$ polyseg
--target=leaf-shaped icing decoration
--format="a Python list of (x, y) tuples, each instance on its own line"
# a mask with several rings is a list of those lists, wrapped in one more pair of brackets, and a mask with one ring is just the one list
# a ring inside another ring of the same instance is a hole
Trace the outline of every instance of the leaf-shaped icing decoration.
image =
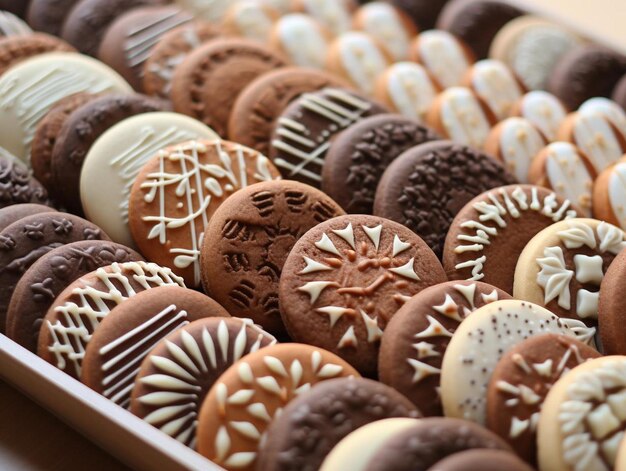
[(260, 181), (269, 181), (273, 179), (271, 173), (269, 169), (269, 159), (263, 155), (259, 155), (256, 160), (256, 169), (257, 173), (254, 176), (254, 178)]
[(170, 353), (181, 365), (185, 367), (189, 370), (197, 375), (200, 374), (200, 371), (192, 360), (187, 353), (181, 347), (174, 343), (168, 340), (165, 340), (165, 344), (167, 348)]
[(192, 385), (183, 381), (168, 375), (159, 374), (155, 374), (139, 379), (142, 383), (159, 388), (178, 391), (177, 390), (185, 391), (194, 390), (199, 386)]
[(154, 424), (169, 420), (189, 408), (187, 404), (182, 404), (184, 405), (179, 405), (164, 407), (158, 409), (146, 416), (143, 420), (151, 424)]
[(292, 363), (290, 367), (290, 371), (292, 380), (292, 383), (293, 387), (297, 387), (299, 385), (302, 378), (303, 373), (303, 369), (302, 365), (299, 360), (295, 359)]
[(228, 398), (228, 404), (242, 405), (247, 403), (251, 400), (254, 395), (254, 390), (243, 389), (236, 392)]
[(626, 241), (624, 241), (625, 235), (623, 231), (617, 227), (602, 221), (597, 228), (597, 233), (600, 240), (600, 251), (604, 253), (608, 252), (616, 255), (626, 248)]
[(343, 371), (343, 367), (339, 365), (328, 363), (323, 366), (317, 375), (320, 378), (329, 378), (334, 377), (338, 375)]
[(174, 265), (178, 268), (182, 269), (186, 269), (197, 261), (198, 257), (185, 255), (180, 255), (174, 258)]
[(272, 393), (276, 395), (281, 395), (282, 391), (280, 386), (275, 378), (271, 376), (266, 376), (264, 377), (257, 378), (257, 383), (266, 391)]
[(150, 240), (154, 239), (158, 237), (161, 244), (163, 244), (166, 242), (165, 237), (166, 239), (165, 233), (166, 235), (166, 228), (164, 223), (160, 223), (154, 226), (153, 226), (149, 233), (147, 238)]
[(261, 438), (261, 434), (258, 430), (252, 423), (244, 421), (229, 421), (229, 426), (242, 435), (253, 440), (257, 440), (257, 441)]
[(562, 249), (559, 247), (549, 247), (544, 250), (544, 258), (538, 259), (537, 262), (541, 269), (537, 276), (537, 282), (544, 290), (544, 300), (546, 304), (550, 302), (558, 297), (558, 305), (565, 309), (570, 309), (571, 305), (571, 297), (569, 284), (575, 272), (566, 268)]
[(177, 376), (192, 382), (195, 381), (195, 377), (177, 363), (167, 358), (156, 355), (150, 356), (152, 364), (160, 370), (168, 374)]
[(595, 235), (593, 229), (587, 224), (575, 221), (569, 221), (569, 229), (558, 232), (558, 235), (568, 249), (579, 248), (585, 245), (591, 249), (595, 249), (597, 245)]
[(224, 463), (227, 467), (238, 468), (242, 468), (250, 465), (256, 458), (257, 452), (239, 452), (241, 453), (236, 453), (230, 456)]
[(266, 406), (262, 403), (255, 403), (248, 406), (246, 410), (254, 417), (262, 420), (267, 423), (271, 423), (272, 418), (267, 410)]
[(221, 426), (219, 429), (215, 439), (215, 448), (217, 453), (216, 457), (218, 461), (223, 461), (226, 456), (230, 450), (231, 444), (231, 440), (227, 430), (225, 426)]
[(266, 366), (274, 373), (284, 378), (289, 376), (284, 366), (280, 360), (274, 357), (266, 356), (263, 360)]
[[(211, 175), (216, 178), (223, 178), (227, 175), (227, 171), (223, 168), (218, 165), (213, 164), (209, 164), (204, 166), (203, 165), (204, 170)], [(229, 157), (227, 159), (230, 161)]]
[(218, 198), (222, 196), (224, 192), (221, 186), (217, 180), (213, 178), (208, 178), (206, 179), (205, 180), (205, 188)]

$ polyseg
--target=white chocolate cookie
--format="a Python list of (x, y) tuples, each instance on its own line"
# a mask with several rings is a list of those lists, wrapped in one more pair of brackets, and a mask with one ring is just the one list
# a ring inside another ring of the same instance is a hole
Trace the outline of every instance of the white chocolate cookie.
[(281, 52), (295, 65), (302, 67), (323, 68), (326, 60), (331, 40), (331, 34), (319, 22), (307, 15), (299, 13), (292, 13), (284, 16), (276, 22), (270, 35), (270, 46)]
[(579, 109), (579, 112), (584, 113), (589, 113), (602, 116), (610, 122), (625, 139), (626, 137), (626, 113), (622, 107), (613, 101), (603, 97), (596, 97), (590, 99), (583, 103)]
[(618, 226), (626, 231), (626, 159), (619, 160), (619, 162), (603, 171), (594, 183), (593, 204), (593, 211), (594, 217), (604, 220)]
[(272, 29), (274, 24), (280, 17), (280, 13), (269, 6), (254, 0), (243, 0), (232, 5), (227, 11), (222, 22), (222, 26), (226, 34), (244, 37), (264, 43), (268, 41)]
[(511, 115), (525, 118), (538, 128), (550, 142), (556, 140), (558, 131), (562, 123), (565, 119), (567, 115), (567, 111), (561, 101), (553, 95), (544, 91), (531, 91), (524, 95), (513, 107)]
[(335, 35), (339, 35), (350, 30), (351, 26), (353, 12), (356, 10), (356, 4), (354, 0), (294, 0), (293, 5), (293, 10), (303, 12), (309, 15), (318, 21), (327, 28)]

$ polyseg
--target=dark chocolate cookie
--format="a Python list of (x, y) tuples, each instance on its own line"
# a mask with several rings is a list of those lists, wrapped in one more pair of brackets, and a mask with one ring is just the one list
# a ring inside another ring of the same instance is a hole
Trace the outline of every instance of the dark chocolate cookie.
[(0, 210), (0, 232), (10, 225), (25, 217), (36, 214), (47, 212), (52, 212), (55, 210), (48, 206), (37, 204), (24, 203), (26, 204), (17, 204), (5, 207)]
[(56, 37), (41, 33), (34, 33), (27, 35), (13, 35), (5, 37), (0, 37), (0, 75), (19, 62), (40, 54), (51, 52), (75, 52), (76, 49), (64, 41)]
[(74, 213), (82, 214), (82, 207), (80, 197), (80, 174), (83, 162), (93, 143), (108, 129), (124, 119), (138, 114), (165, 110), (169, 107), (166, 102), (139, 94), (129, 95), (109, 94), (96, 99), (74, 111), (65, 121), (57, 136), (51, 159), (52, 163), (52, 183), (57, 191), (59, 201)]
[(18, 160), (0, 148), (0, 208), (2, 208), (16, 204), (31, 203), (46, 205), (51, 205), (47, 192), (41, 183), (31, 176), (27, 167)]
[(39, 332), (43, 319), (54, 300), (65, 288), (77, 279), (101, 267), (107, 266), (115, 262), (139, 261), (144, 259), (138, 253), (122, 245), (107, 241), (91, 240), (66, 244), (51, 251), (37, 260), (23, 275), (16, 284), (7, 312), (6, 327), (7, 336), (32, 352), (36, 352)]
[(388, 0), (388, 1), (406, 12), (419, 28), (422, 31), (433, 29), (442, 10), (448, 2), (448, 0)]
[(492, 188), (515, 183), (514, 177), (509, 174), (499, 162), (476, 150), (447, 141), (436, 141), (412, 148), (397, 158), (387, 169), (383, 175), (377, 191), (374, 206), (374, 214), (390, 219), (405, 225), (422, 237), (439, 257), (441, 257), (447, 232), (455, 216), (471, 199)]
[(515, 457), (512, 453), (505, 451), (485, 449), (474, 449), (454, 454), (447, 458), (435, 464), (429, 471), (474, 471), (478, 470), (485, 471), (533, 471), (532, 467)]
[(336, 444), (353, 431), (369, 423), (389, 418), (400, 417), (421, 417), (418, 409), (402, 395), (393, 389), (378, 382), (362, 378), (349, 377), (329, 380), (318, 384), (309, 391), (300, 395), (286, 406), (278, 417), (274, 419), (267, 431), (266, 439), (260, 447), (257, 468), (266, 470), (283, 471), (317, 471), (328, 454)]
[(333, 139), (324, 162), (321, 188), (349, 213), (356, 214), (372, 214), (376, 190), (383, 172), (393, 160), (410, 148), (440, 138), (435, 132), (415, 121), (395, 114), (384, 114), (367, 118), (349, 127)]
[(14, 288), (27, 269), (43, 256), (54, 249), (66, 244), (83, 240), (109, 240), (108, 236), (99, 228), (93, 224), (79, 217), (65, 213), (52, 212), (37, 214), (23, 218), (4, 229), (0, 234), (0, 332), (4, 334), (6, 326), (6, 315)]
[(61, 34), (63, 23), (73, 7), (77, 4), (79, 0), (31, 0), (27, 15), (28, 24), (36, 30), (57, 36)]

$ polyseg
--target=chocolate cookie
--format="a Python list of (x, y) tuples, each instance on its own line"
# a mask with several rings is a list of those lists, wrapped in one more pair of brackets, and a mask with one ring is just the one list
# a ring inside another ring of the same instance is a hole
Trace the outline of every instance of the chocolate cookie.
[(228, 124), (233, 106), (239, 94), (248, 85), (260, 75), (286, 65), (286, 61), (278, 54), (250, 40), (239, 38), (224, 38), (207, 43), (192, 51), (175, 72), (172, 81), (171, 97), (176, 111), (196, 118), (211, 127), (221, 136), (226, 136)]
[(0, 75), (4, 74), (11, 67), (20, 62), (40, 54), (51, 52), (75, 52), (76, 49), (64, 41), (48, 34), (38, 33), (34, 33), (26, 35), (12, 35), (0, 39)]
[(429, 286), (446, 281), (445, 275), (439, 261), (426, 244), (410, 230), (397, 223), (374, 216), (347, 215), (338, 217), (313, 227), (295, 243), (284, 265), (280, 282), (280, 296), (281, 316), (291, 338), (299, 342), (315, 345), (337, 354), (366, 376), (376, 376), (380, 341), (387, 323), (407, 300)]
[(10, 225), (25, 217), (46, 212), (53, 212), (55, 208), (53, 208), (39, 204), (24, 203), (22, 204), (14, 204), (0, 209), (0, 232), (2, 231)]
[(43, 321), (39, 335), (37, 352), (39, 356), (76, 379), (80, 378), (85, 350), (94, 332), (106, 316), (118, 305), (138, 293), (155, 287), (167, 285), (176, 285), (184, 287), (184, 282), (169, 269), (141, 261), (132, 261), (123, 263), (114, 263), (91, 272), (70, 284), (52, 303)]
[(626, 75), (624, 75), (619, 81), (615, 87), (611, 96), (612, 100), (619, 104), (622, 108), (626, 110)]
[(349, 213), (358, 214), (372, 214), (375, 194), (381, 176), (392, 161), (410, 148), (438, 138), (437, 134), (411, 119), (391, 114), (384, 114), (367, 118), (349, 127), (334, 138), (325, 158), (322, 174), (322, 189)]
[(79, 214), (83, 212), (80, 196), (80, 175), (83, 163), (87, 154), (95, 142), (105, 131), (127, 118), (139, 114), (166, 110), (168, 105), (160, 100), (150, 98), (137, 94), (107, 94), (85, 104), (70, 114), (57, 134), (51, 158), (52, 164), (52, 183), (55, 189), (55, 195), (63, 205), (73, 212)]
[(387, 326), (383, 335), (380, 350), (378, 370), (380, 381), (392, 387), (403, 394), (413, 402), (425, 416), (438, 416), (443, 414), (439, 392), (441, 364), (450, 339), (462, 321), (478, 308), (498, 300), (511, 298), (508, 294), (499, 289), (481, 282), (457, 281), (444, 283), (425, 289), (409, 300), (399, 309)]
[(294, 399), (269, 426), (266, 438), (259, 451), (257, 469), (317, 471), (326, 457), (337, 443), (353, 431), (369, 423), (395, 417), (419, 417), (420, 413), (414, 405), (394, 389), (372, 380), (351, 377), (325, 381)]
[(0, 148), (0, 208), (4, 208), (17, 204), (33, 203), (51, 206), (51, 202), (48, 198), (48, 193), (41, 183), (31, 176), (27, 167), (20, 161)]
[(451, 225), (446, 238), (443, 255), (443, 264), (449, 279), (482, 281), (493, 285), (512, 295), (517, 261), (527, 244), (537, 233), (559, 221), (579, 217), (578, 211), (571, 202), (544, 188), (530, 185), (512, 185), (495, 189), (482, 194), (470, 201), (457, 215)]
[(351, 376), (360, 376), (357, 372), (341, 359), (327, 351), (303, 344), (292, 343), (271, 346), (249, 355), (226, 370), (211, 389), (202, 406), (199, 417), (197, 439), (199, 453), (228, 470), (253, 471), (258, 457), (258, 451), (273, 417), (288, 405), (291, 400), (323, 381)]
[(132, 236), (142, 254), (155, 263), (172, 268), (174, 272), (183, 277), (187, 285), (194, 288), (201, 285), (200, 264), (200, 251), (206, 227), (214, 212), (234, 192), (251, 184), (278, 179), (281, 174), (266, 157), (256, 151), (235, 143), (221, 140), (204, 140), (184, 143), (159, 151), (157, 156), (150, 160), (143, 166), (132, 187), (129, 204), (129, 224)]
[(561, 101), (553, 95), (544, 91), (532, 91), (525, 94), (518, 102), (514, 104), (511, 110), (511, 115), (525, 118), (539, 129), (548, 141), (552, 142), (557, 139), (557, 134), (561, 124), (566, 117), (567, 111)]
[(89, 240), (62, 245), (39, 258), (22, 276), (16, 284), (7, 310), (6, 327), (7, 336), (32, 352), (36, 352), (39, 333), (43, 319), (56, 298), (66, 287), (79, 278), (101, 267), (105, 267), (115, 262), (142, 261), (142, 256), (125, 246), (105, 241)]
[(279, 281), (285, 261), (294, 244), (311, 228), (324, 221), (343, 214), (343, 210), (331, 199), (319, 190), (297, 182), (284, 180), (256, 184), (240, 190), (232, 195), (219, 207), (210, 220), (204, 236), (201, 252), (202, 281), (205, 291), (222, 305), (234, 316), (249, 317), (275, 335), (283, 336), (285, 332), (279, 306)]
[(474, 449), (456, 453), (436, 463), (429, 471), (474, 471), (478, 469), (485, 471), (500, 471), (504, 470), (511, 471), (533, 471), (533, 468), (517, 458), (509, 452), (505, 451), (485, 449)]
[(286, 67), (262, 75), (247, 86), (239, 95), (233, 106), (228, 128), (228, 135), (231, 140), (256, 150), (266, 155), (270, 155), (270, 143), (277, 120), (288, 105), (302, 94), (315, 92), (326, 87), (336, 87), (347, 86), (342, 80), (330, 74), (318, 70), (295, 67)]
[(31, 0), (20, 0), (18, 1), (14, 0), (0, 0), (0, 9), (14, 14), (19, 16), (23, 18), (26, 14), (30, 1)]
[(626, 251), (622, 250), (609, 267), (605, 275), (601, 285), (599, 300), (599, 327), (603, 350), (606, 354), (613, 355), (617, 354), (622, 355), (626, 354), (626, 337), (624, 334), (624, 316), (626, 312), (626, 299), (623, 291), (626, 287)]
[(593, 203), (593, 213), (596, 218), (609, 222), (626, 231), (626, 160), (623, 159), (601, 173), (594, 184)]
[(81, 381), (88, 386), (124, 408), (129, 408), (136, 378), (144, 360), (163, 339), (183, 328), (189, 333), (189, 324), (194, 321), (211, 317), (225, 318), (230, 316), (222, 307), (210, 298), (199, 292), (177, 286), (161, 286), (141, 292), (113, 308), (94, 333), (87, 346), (82, 366)]
[(391, 3), (406, 12), (415, 23), (416, 23), (420, 30), (430, 30), (434, 28), (438, 17), (448, 0), (391, 0)]
[(565, 374), (583, 362), (602, 356), (597, 351), (581, 342), (567, 336), (554, 334), (546, 334), (527, 339), (510, 349), (500, 360), (494, 370), (487, 390), (487, 427), (508, 442), (518, 455), (535, 467), (537, 459), (536, 430), (544, 400), (553, 385)]
[[(223, 373), (243, 357), (275, 344), (274, 338), (247, 319), (211, 317), (193, 322), (172, 333), (150, 350), (142, 364), (134, 386), (131, 401), (131, 412), (181, 442), (195, 449), (197, 444), (196, 439), (196, 430), (202, 405), (207, 394)], [(260, 404), (255, 407), (251, 406), (248, 411), (254, 416), (261, 409)], [(234, 408), (242, 402), (231, 402)], [(245, 393), (246, 397), (251, 398), (252, 394)], [(211, 420), (218, 418), (216, 414)]]
[(30, 0), (30, 3), (27, 14), (28, 23), (36, 30), (57, 36), (61, 34), (63, 24), (73, 7), (77, 4), (79, 0)]
[(376, 103), (347, 90), (332, 88), (326, 88), (317, 92), (304, 94), (292, 102), (283, 112), (277, 122), (273, 136), (269, 156), (280, 170), (285, 178), (297, 180), (319, 188), (322, 180), (321, 174), (325, 156), (335, 135), (355, 123), (366, 117), (387, 112), (384, 108)]
[(4, 333), (6, 329), (6, 315), (13, 292), (18, 282), (29, 267), (43, 256), (52, 250), (66, 244), (83, 240), (109, 240), (107, 235), (98, 227), (88, 221), (70, 214), (53, 212), (32, 215), (21, 219), (4, 229), (0, 234), (0, 332)]
[(374, 214), (390, 219), (405, 225), (422, 237), (438, 256), (441, 257), (447, 231), (455, 216), (471, 199), (492, 188), (515, 183), (515, 179), (505, 171), (502, 165), (490, 157), (468, 147), (460, 146), (448, 141), (441, 141), (423, 144), (407, 151), (391, 163), (383, 175), (377, 191), (374, 206)]

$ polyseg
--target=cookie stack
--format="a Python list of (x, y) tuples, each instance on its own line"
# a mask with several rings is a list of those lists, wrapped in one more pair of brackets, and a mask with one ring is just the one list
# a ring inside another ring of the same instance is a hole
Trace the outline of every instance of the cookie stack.
[(0, 0), (0, 89), (0, 332), (158, 429), (229, 470), (353, 470), (611, 470), (626, 466), (626, 346), (622, 319), (626, 273), (626, 81), (626, 59), (564, 27), (495, 0), (395, 0), (358, 4), (352, 0), (175, 0), (31, 0), (20, 7)]

